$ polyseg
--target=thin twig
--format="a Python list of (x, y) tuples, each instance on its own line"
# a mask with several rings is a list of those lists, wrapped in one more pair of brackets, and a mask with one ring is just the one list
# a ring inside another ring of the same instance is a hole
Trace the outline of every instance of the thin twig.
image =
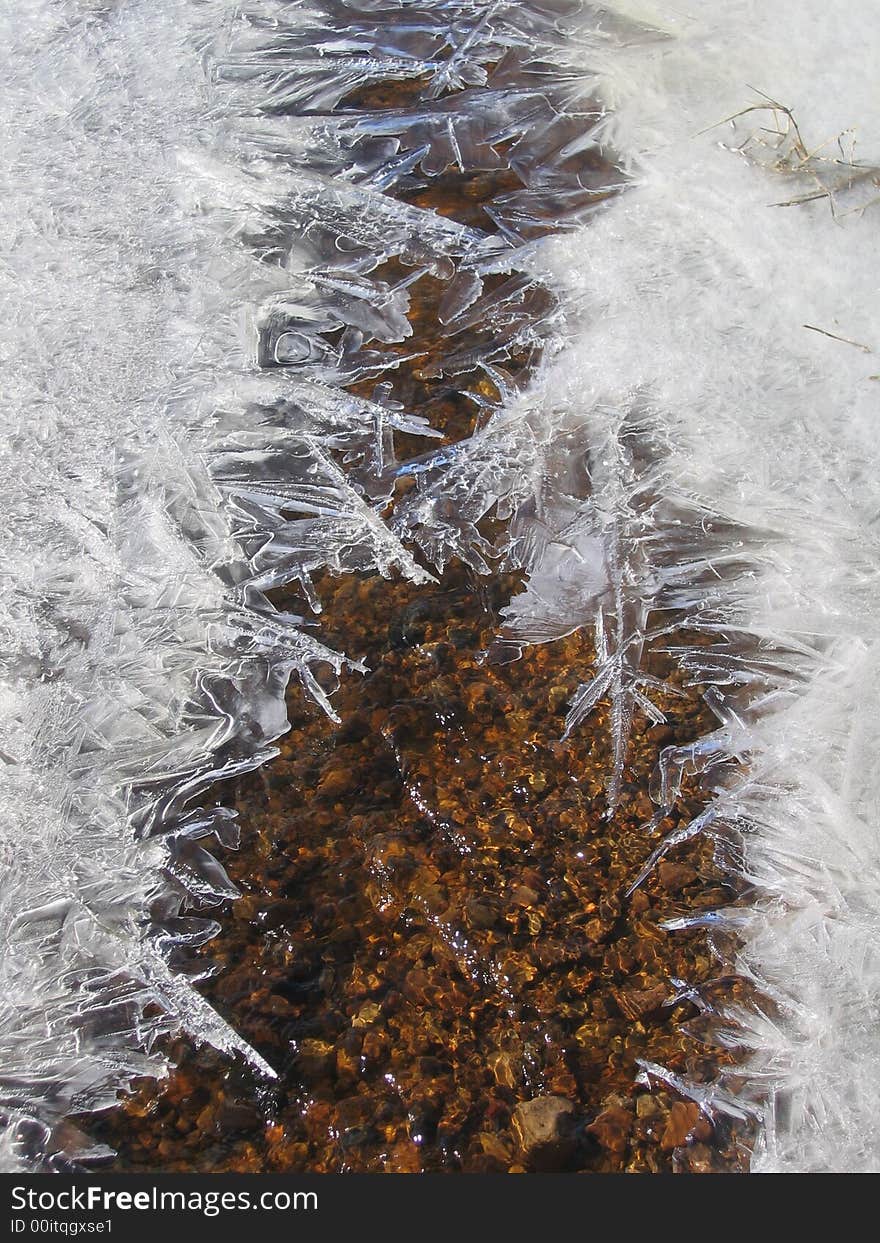
[(874, 352), (870, 347), (847, 338), (838, 335), (818, 327), (808, 324), (803, 324), (802, 327), (843, 343), (849, 344), (863, 352), (870, 354)]

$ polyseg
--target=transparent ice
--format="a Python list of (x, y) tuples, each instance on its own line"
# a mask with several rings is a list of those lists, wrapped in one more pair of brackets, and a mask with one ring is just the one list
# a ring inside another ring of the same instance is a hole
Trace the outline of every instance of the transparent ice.
[[(286, 726), (284, 690), (292, 677), (332, 716), (327, 674), (349, 661), (316, 640), (310, 618), (277, 611), (265, 592), (293, 581), (317, 613), (316, 574), (369, 571), (427, 581), (457, 556), (480, 574), (500, 565), (525, 572), (490, 656), (500, 659), (588, 626), (597, 655), (569, 709), (567, 730), (580, 730), (599, 701), (610, 704), (609, 817), (626, 779), (629, 733), (659, 718), (644, 660), (649, 643), (666, 642), (718, 717), (705, 739), (658, 756), (655, 829), (686, 775), (699, 774), (715, 797), (698, 821), (661, 843), (646, 833), (646, 870), (688, 834), (713, 834), (720, 857), (755, 886), (751, 906), (698, 917), (743, 939), (737, 967), (776, 1003), (774, 1016), (700, 996), (720, 1040), (747, 1049), (738, 1086), (690, 1084), (651, 1064), (643, 1069), (712, 1109), (762, 1115), (755, 1169), (880, 1169), (880, 862), (876, 768), (878, 669), (877, 305), (880, 101), (874, 81), (880, 19), (872, 0), (703, 3), (404, 0), (205, 0), (0, 0), (0, 134), (2, 451), (0, 758), (6, 780), (0, 832), (0, 1099), (3, 1163), (45, 1168), (102, 1156), (62, 1121), (70, 1112), (107, 1107), (133, 1075), (163, 1072), (156, 1040), (179, 1029), (274, 1073), (199, 996), (177, 955), (214, 935), (210, 909), (234, 891), (210, 846), (235, 844), (237, 827), (211, 791), (217, 781), (265, 763)], [(437, 449), (433, 429), (391, 400), (384, 382), (409, 337), (410, 286), (425, 274), (444, 281), (445, 375), (481, 367), (498, 392), (467, 441)], [(494, 234), (391, 199), (388, 190), (443, 171), (493, 169), (501, 147), (523, 183), (497, 207)], [(392, 78), (421, 84), (406, 109), (330, 112), (354, 90)], [(510, 349), (542, 351), (543, 363), (525, 391), (504, 370)], [(421, 435), (425, 452), (406, 464), (394, 458), (393, 429)], [(388, 518), (388, 502), (401, 475), (415, 483)], [(353, 398), (340, 385), (375, 380), (371, 398)], [(572, 156), (599, 154), (591, 177)]]

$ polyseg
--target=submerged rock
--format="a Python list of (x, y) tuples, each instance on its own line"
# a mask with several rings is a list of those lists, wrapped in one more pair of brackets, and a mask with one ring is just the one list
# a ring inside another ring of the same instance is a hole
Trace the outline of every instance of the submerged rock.
[(575, 1151), (575, 1109), (571, 1102), (560, 1097), (543, 1096), (519, 1104), (512, 1115), (513, 1128), (524, 1160), (533, 1170), (549, 1172), (563, 1169)]

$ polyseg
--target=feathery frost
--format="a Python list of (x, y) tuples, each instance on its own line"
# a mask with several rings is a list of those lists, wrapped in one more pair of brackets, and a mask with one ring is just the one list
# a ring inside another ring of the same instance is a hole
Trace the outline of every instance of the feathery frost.
[[(0, 277), (3, 318), (3, 613), (2, 754), (7, 792), (0, 842), (4, 866), (0, 899), (0, 1096), (5, 1164), (54, 1166), (104, 1155), (58, 1124), (71, 1112), (105, 1108), (133, 1076), (163, 1070), (155, 1042), (173, 1029), (250, 1059), (259, 1074), (274, 1073), (200, 998), (180, 953), (211, 938), (218, 926), (204, 912), (235, 892), (209, 844), (236, 845), (236, 823), (210, 793), (214, 783), (265, 763), (286, 726), (284, 689), (293, 675), (332, 717), (326, 670), (340, 672), (347, 660), (315, 639), (308, 618), (278, 612), (264, 593), (294, 581), (317, 613), (316, 571), (399, 573), (424, 582), (465, 537), (450, 526), (448, 540), (418, 526), (433, 519), (429, 481), (446, 463), (430, 453), (433, 429), (392, 402), (381, 379), (406, 348), (410, 285), (427, 274), (449, 285), (440, 314), (449, 343), (448, 376), (482, 366), (509, 403), (517, 402), (502, 365), (508, 348), (533, 349), (551, 335), (554, 311), (534, 312), (533, 245), (549, 200), (572, 229), (619, 185), (581, 185), (563, 155), (599, 118), (580, 73), (563, 67), (560, 48), (577, 30), (578, 2), (373, 4), (368, 0), (299, 3), (160, 0), (3, 0), (0, 29), (9, 56), (0, 89), (4, 246)], [(444, 169), (497, 167), (499, 142), (522, 164), (524, 185), (497, 202), (494, 235), (390, 198), (388, 187)], [(407, 114), (328, 112), (355, 89), (391, 78), (423, 82), (419, 104)], [(418, 511), (385, 521), (400, 471), (419, 471)], [(394, 457), (394, 430), (425, 438), (424, 459), (402, 468)], [(467, 93), (506, 57), (513, 80), (477, 97)], [(499, 454), (492, 448), (485, 484), (501, 497)], [(339, 386), (373, 378), (373, 398), (353, 398)], [(506, 484), (521, 492), (512, 458)]]
[[(880, 99), (874, 86), (880, 19), (872, 0), (703, 3), (417, 0), (205, 0), (0, 0), (0, 34), (9, 53), (0, 86), (3, 365), (0, 750), (7, 790), (0, 830), (0, 1096), (5, 1164), (51, 1166), (103, 1155), (63, 1140), (57, 1124), (72, 1111), (105, 1108), (134, 1075), (163, 1072), (156, 1039), (178, 1029), (274, 1072), (199, 997), (180, 955), (217, 931), (206, 911), (235, 892), (209, 844), (235, 845), (235, 819), (210, 794), (215, 782), (265, 763), (286, 726), (284, 691), (291, 676), (332, 716), (326, 673), (348, 663), (313, 637), (309, 618), (278, 612), (265, 592), (294, 581), (317, 613), (316, 573), (369, 571), (427, 581), (456, 556), (481, 574), (498, 565), (525, 571), (491, 655), (499, 659), (589, 626), (597, 655), (569, 709), (566, 731), (580, 730), (600, 700), (610, 705), (609, 817), (626, 780), (630, 731), (661, 719), (644, 655), (665, 642), (713, 707), (719, 726), (700, 742), (658, 756), (655, 828), (675, 802), (683, 775), (700, 773), (715, 795), (704, 814), (646, 853), (645, 872), (686, 837), (707, 832), (756, 894), (751, 906), (698, 917), (741, 938), (740, 968), (774, 1003), (773, 1013), (730, 1008), (690, 990), (721, 1041), (747, 1050), (738, 1085), (686, 1083), (654, 1064), (643, 1069), (712, 1110), (763, 1116), (755, 1169), (880, 1169), (880, 858), (876, 775), (878, 666), (877, 322)], [(445, 377), (481, 368), (497, 390), (467, 441), (437, 449), (433, 429), (392, 401), (382, 379), (406, 351), (410, 286), (425, 275), (444, 281)], [(389, 188), (444, 171), (495, 168), (500, 144), (523, 185), (494, 204), (494, 234), (390, 198)], [(351, 92), (388, 79), (419, 83), (415, 103), (383, 111), (338, 109)], [(510, 350), (543, 352), (537, 377), (521, 392), (504, 368)], [(394, 430), (423, 437), (424, 453), (404, 464), (394, 458)], [(341, 385), (375, 379), (371, 398), (352, 397)], [(413, 484), (389, 512), (401, 476)]]
[[(751, 906), (699, 918), (743, 938), (739, 966), (774, 1003), (771, 1012), (717, 1009), (718, 1040), (746, 1050), (745, 1079), (733, 1106), (724, 1086), (675, 1085), (709, 1108), (760, 1108), (763, 1120), (753, 1166), (757, 1170), (877, 1170), (880, 1166), (880, 976), (876, 950), (880, 910), (877, 750), (878, 348), (880, 103), (871, 69), (880, 50), (880, 16), (871, 4), (781, 3), (768, 7), (742, 0), (731, 5), (614, 3), (608, 8), (655, 31), (654, 39), (623, 49), (596, 49), (596, 93), (608, 105), (602, 133), (629, 173), (631, 188), (580, 236), (548, 243), (553, 273), (567, 283), (583, 327), (546, 382), (557, 404), (623, 412), (649, 404), (658, 427), (665, 479), (645, 537), (625, 530), (633, 519), (632, 488), (613, 506), (626, 555), (618, 581), (651, 609), (652, 625), (664, 629), (664, 616), (702, 637), (700, 645), (670, 644), (694, 682), (705, 685), (719, 728), (697, 745), (661, 755), (655, 798), (661, 811), (672, 804), (681, 774), (701, 772), (716, 794), (706, 813), (677, 835), (714, 834), (721, 856), (755, 888)], [(665, 520), (670, 497), (680, 497), (690, 515), (679, 538)], [(639, 564), (633, 552), (640, 537), (646, 550)]]

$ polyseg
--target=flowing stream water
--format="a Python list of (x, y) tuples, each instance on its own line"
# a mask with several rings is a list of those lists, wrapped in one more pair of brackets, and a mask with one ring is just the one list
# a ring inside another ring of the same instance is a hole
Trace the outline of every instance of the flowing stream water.
[[(242, 895), (217, 914), (222, 929), (203, 952), (219, 971), (202, 989), (221, 1014), (281, 1076), (270, 1088), (186, 1044), (174, 1047), (176, 1070), (167, 1084), (147, 1083), (97, 1130), (120, 1154), (120, 1168), (276, 1170), (736, 1169), (747, 1159), (743, 1127), (706, 1117), (659, 1080), (636, 1087), (641, 1058), (685, 1079), (710, 1083), (729, 1056), (686, 1033), (700, 989), (737, 993), (702, 931), (673, 938), (661, 921), (728, 902), (732, 894), (701, 841), (664, 863), (635, 893), (627, 893), (657, 839), (699, 814), (705, 800), (690, 786), (650, 831), (649, 782), (658, 747), (687, 745), (710, 727), (706, 707), (659, 653), (644, 664), (667, 682), (652, 719), (637, 717), (612, 815), (606, 788), (615, 763), (606, 706), (564, 739), (567, 707), (596, 658), (592, 634), (574, 632), (536, 647), (518, 643), (505, 627), (505, 611), (523, 586), (509, 520), (492, 505), (471, 516), (470, 563), (454, 555), (428, 583), (322, 571), (308, 585), (319, 640), (362, 664), (332, 696), (336, 725), (294, 685), (287, 705), (292, 725), (277, 759), (233, 788), (243, 834), (239, 853), (223, 861)], [(626, 184), (612, 153), (588, 140), (598, 108), (575, 75), (535, 56), (530, 40), (578, 6), (518, 6), (523, 38), (513, 48), (485, 39), (457, 82), (444, 12), (426, 35), (423, 14), (374, 11), (362, 36), (344, 5), (325, 13), (321, 38), (361, 37), (361, 54), (401, 53), (429, 37), (440, 54), (431, 74), (412, 80), (381, 79), (345, 92), (329, 113), (310, 96), (270, 111), (333, 140), (332, 156), (307, 145), (303, 163), (327, 176), (380, 186), (383, 199), (467, 230), (467, 245), (437, 270), (412, 257), (374, 255), (328, 231), (317, 211), (298, 237), (295, 218), (254, 242), (268, 260), (330, 247), (355, 256), (313, 296), (323, 311), (298, 320), (286, 306), (262, 331), (260, 358), (294, 376), (343, 356), (341, 391), (426, 420), (439, 442), (392, 429), (376, 447), (366, 486), (389, 491), (383, 518), (416, 509), (427, 479), (441, 478), (436, 506), (452, 525), (461, 517), (441, 481), (455, 450), (500, 417), (518, 390), (527, 393), (544, 349), (558, 350), (567, 315), (552, 288), (529, 272), (531, 250), (542, 236), (580, 224)], [(555, 439), (556, 491), (571, 503), (590, 497), (590, 455), (575, 426)], [(310, 602), (293, 585), (269, 596), (279, 610), (308, 615)], [(354, 328), (367, 316), (380, 340), (365, 339), (362, 358)], [(341, 472), (364, 465), (341, 445), (332, 458)], [(383, 333), (375, 306), (398, 309)], [(549, 1138), (535, 1139), (546, 1115)]]

